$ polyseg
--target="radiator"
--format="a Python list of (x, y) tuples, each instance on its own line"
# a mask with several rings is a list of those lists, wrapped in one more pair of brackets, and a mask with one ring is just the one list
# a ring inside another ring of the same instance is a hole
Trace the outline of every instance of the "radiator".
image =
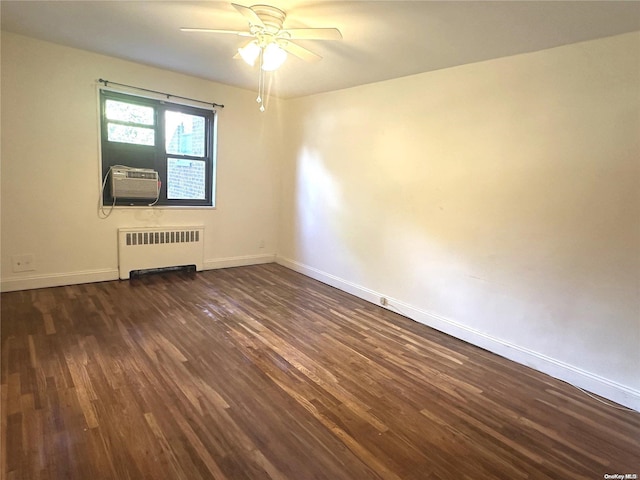
[(122, 228), (118, 229), (118, 256), (119, 278), (128, 279), (132, 271), (194, 265), (198, 271), (203, 270), (204, 246), (204, 226), (180, 226), (178, 227), (162, 227)]

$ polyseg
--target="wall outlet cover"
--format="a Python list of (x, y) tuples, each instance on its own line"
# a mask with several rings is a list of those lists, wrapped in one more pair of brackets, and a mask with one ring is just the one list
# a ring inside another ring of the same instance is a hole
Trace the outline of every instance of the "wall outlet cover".
[(22, 254), (20, 255), (12, 255), (12, 268), (13, 272), (21, 272), (32, 271), (36, 270), (35, 263), (35, 254)]

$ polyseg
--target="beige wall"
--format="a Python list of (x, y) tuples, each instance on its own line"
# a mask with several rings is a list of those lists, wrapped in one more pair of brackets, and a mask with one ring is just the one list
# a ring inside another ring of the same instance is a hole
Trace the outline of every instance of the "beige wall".
[(288, 153), (285, 157), (279, 251), (280, 262), (376, 302), (380, 296), (390, 297), (394, 309), (497, 352), (605, 393), (611, 386), (618, 400), (640, 406), (640, 145), (640, 32), (538, 52), (469, 65), (288, 101)]
[[(278, 114), (278, 105), (273, 102), (266, 115), (256, 109), (255, 93), (104, 56), (2, 32), (2, 191), (2, 258), (2, 285), (4, 290), (117, 278), (116, 229), (122, 226), (169, 225), (205, 225), (205, 267), (210, 267), (272, 260), (276, 250), (276, 169), (279, 129), (273, 120)], [(97, 84), (98, 78), (225, 104), (218, 117), (217, 209), (117, 209), (106, 221), (98, 218), (97, 205), (100, 189)], [(37, 268), (34, 272), (12, 273), (11, 255), (35, 253)]]

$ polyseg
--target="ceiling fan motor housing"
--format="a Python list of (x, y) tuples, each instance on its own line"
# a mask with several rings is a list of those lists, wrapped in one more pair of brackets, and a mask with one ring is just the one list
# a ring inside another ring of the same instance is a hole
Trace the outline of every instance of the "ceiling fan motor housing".
[(268, 33), (275, 34), (283, 28), (284, 21), (286, 17), (286, 13), (278, 8), (267, 5), (255, 5), (250, 7), (262, 21), (264, 24)]

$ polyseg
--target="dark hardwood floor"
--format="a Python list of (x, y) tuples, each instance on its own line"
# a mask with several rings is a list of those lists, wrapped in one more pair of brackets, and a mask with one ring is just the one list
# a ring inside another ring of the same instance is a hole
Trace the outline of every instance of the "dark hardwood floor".
[(144, 277), (128, 282), (109, 282), (2, 294), (2, 479), (189, 479), (332, 479), (603, 479), (605, 474), (640, 473), (640, 414), (607, 407), (568, 385), (365, 302), (274, 264), (193, 273), (174, 273)]

